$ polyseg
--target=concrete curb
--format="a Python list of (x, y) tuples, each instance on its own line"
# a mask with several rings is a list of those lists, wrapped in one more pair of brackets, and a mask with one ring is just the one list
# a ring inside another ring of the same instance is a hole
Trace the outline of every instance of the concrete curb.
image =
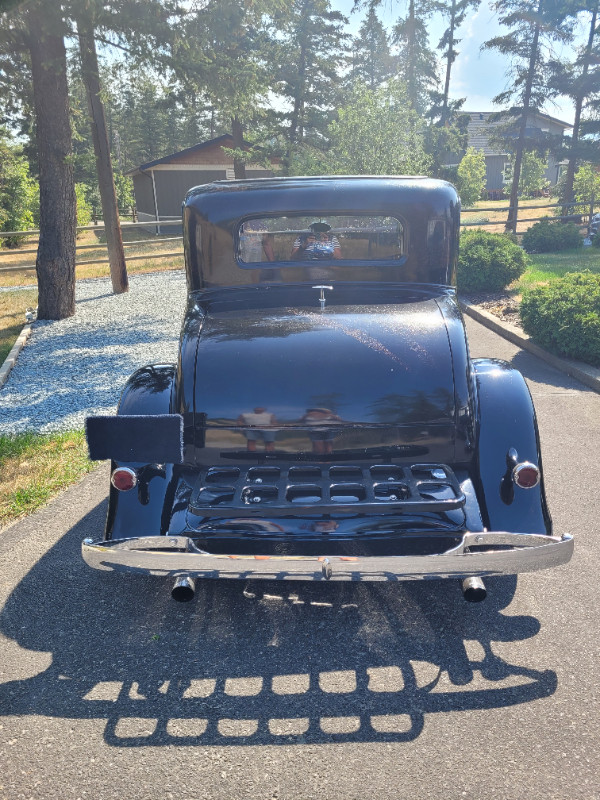
[(32, 324), (26, 324), (23, 328), (16, 341), (9, 353), (4, 362), (0, 367), (0, 389), (6, 382), (10, 373), (16, 362), (19, 355), (32, 331)]
[(503, 321), (494, 315), (473, 305), (466, 300), (459, 300), (462, 309), (466, 314), (493, 331), (525, 350), (535, 355), (557, 369), (575, 378), (596, 392), (600, 394), (600, 369), (575, 360), (555, 356), (534, 343), (531, 338), (520, 329), (513, 325)]

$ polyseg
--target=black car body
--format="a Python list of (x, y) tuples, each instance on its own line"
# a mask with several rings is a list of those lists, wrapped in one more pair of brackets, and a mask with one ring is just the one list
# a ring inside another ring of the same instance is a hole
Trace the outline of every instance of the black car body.
[(88, 419), (88, 440), (93, 458), (112, 458), (113, 477), (104, 538), (83, 543), (83, 556), (90, 566), (172, 576), (176, 579), (175, 598), (191, 598), (194, 577), (374, 580), (460, 577), (470, 598), (483, 597), (482, 577), (545, 568), (569, 561), (573, 545), (570, 535), (553, 536), (544, 491), (537, 426), (531, 398), (521, 374), (503, 361), (470, 359), (463, 321), (453, 286), (458, 247), (460, 204), (455, 189), (448, 183), (422, 178), (324, 177), (215, 182), (189, 191), (183, 212), (188, 298), (177, 365), (153, 365), (137, 371), (126, 385), (116, 417)]

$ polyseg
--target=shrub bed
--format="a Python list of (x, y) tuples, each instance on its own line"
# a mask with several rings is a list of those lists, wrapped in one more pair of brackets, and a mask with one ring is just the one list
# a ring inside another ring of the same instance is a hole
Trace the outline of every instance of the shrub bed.
[(519, 246), (508, 236), (478, 230), (462, 232), (461, 237), (461, 246), (457, 269), (457, 283), (459, 290), (470, 292), (493, 291), (500, 291), (522, 275), (529, 263), (527, 256)]
[(576, 224), (572, 222), (564, 223), (556, 221), (552, 222), (548, 218), (534, 224), (524, 232), (522, 239), (522, 246), (529, 253), (557, 252), (582, 246), (583, 240)]
[(584, 361), (595, 366), (600, 366), (600, 275), (586, 271), (578, 273), (570, 273), (548, 285), (526, 290), (523, 294), (520, 313), (524, 330), (540, 344), (555, 353)]

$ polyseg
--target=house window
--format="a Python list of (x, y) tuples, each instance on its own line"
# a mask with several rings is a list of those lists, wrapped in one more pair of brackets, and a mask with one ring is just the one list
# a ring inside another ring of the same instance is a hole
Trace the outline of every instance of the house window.
[(514, 164), (510, 161), (505, 161), (502, 172), (502, 180), (504, 186), (512, 182), (514, 171)]

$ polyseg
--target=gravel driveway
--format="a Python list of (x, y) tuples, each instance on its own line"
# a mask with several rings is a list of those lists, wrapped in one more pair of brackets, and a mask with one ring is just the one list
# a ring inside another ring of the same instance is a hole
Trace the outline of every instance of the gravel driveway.
[(149, 363), (168, 363), (177, 360), (179, 332), (185, 306), (186, 290), (185, 276), (182, 270), (131, 276), (129, 293), (113, 295), (109, 278), (78, 281), (76, 292), (76, 316), (59, 321), (37, 321), (30, 337), (7, 381), (0, 391), (0, 433), (14, 433), (30, 430), (45, 432), (81, 428), (87, 415), (114, 413), (124, 382), (134, 370)]

